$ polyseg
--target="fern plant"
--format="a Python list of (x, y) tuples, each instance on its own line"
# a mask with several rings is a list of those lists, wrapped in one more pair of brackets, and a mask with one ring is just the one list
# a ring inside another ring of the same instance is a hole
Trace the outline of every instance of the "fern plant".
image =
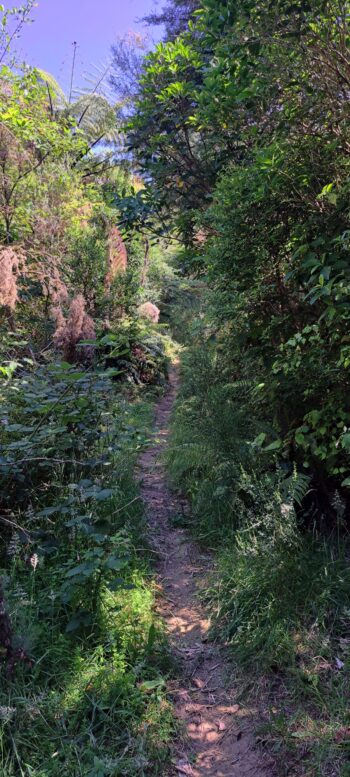
[(301, 508), (305, 496), (309, 493), (311, 478), (305, 474), (297, 471), (295, 466), (292, 474), (281, 481), (281, 493), (284, 498), (288, 498), (294, 502)]
[(80, 130), (82, 130), (91, 148), (103, 141), (111, 143), (117, 141), (119, 133), (119, 128), (116, 121), (118, 106), (114, 105), (101, 90), (99, 81), (89, 89), (75, 94), (73, 100), (71, 95), (67, 96), (55, 78), (49, 73), (42, 69), (38, 69), (39, 76), (47, 88), (49, 104), (52, 113), (63, 113), (72, 118)]

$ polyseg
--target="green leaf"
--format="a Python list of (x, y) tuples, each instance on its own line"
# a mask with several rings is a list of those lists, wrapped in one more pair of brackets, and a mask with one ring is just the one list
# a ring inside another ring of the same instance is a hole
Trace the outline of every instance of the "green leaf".
[(267, 451), (265, 452), (278, 450), (281, 448), (282, 444), (282, 440), (279, 439), (271, 443), (262, 450)]
[(98, 562), (94, 561), (95, 562), (85, 562), (74, 567), (70, 569), (66, 572), (66, 577), (71, 578), (77, 576), (90, 577), (93, 572), (95, 572), (98, 567)]
[(124, 559), (119, 558), (115, 556), (111, 556), (106, 560), (105, 564), (105, 568), (109, 570), (117, 571), (122, 569), (126, 567), (128, 563), (128, 559), (124, 558)]
[(109, 499), (114, 495), (114, 491), (110, 488), (105, 488), (107, 489), (102, 489), (94, 494), (94, 498), (98, 501), (103, 501)]
[(149, 652), (152, 648), (155, 642), (157, 633), (154, 623), (152, 623), (149, 629), (147, 643), (147, 649)]
[(111, 592), (114, 592), (124, 587), (124, 582), (123, 578), (116, 578), (115, 580), (108, 582), (107, 587)]
[(164, 688), (165, 686), (165, 681), (161, 678), (157, 679), (148, 681), (144, 681), (139, 685), (139, 689), (143, 692), (147, 693), (157, 689)]
[(105, 378), (110, 378), (118, 375), (123, 374), (124, 370), (119, 370), (115, 368), (108, 368), (101, 373), (101, 376)]
[(255, 438), (253, 444), (259, 446), (260, 448), (263, 444), (266, 438), (266, 433), (262, 432)]
[(341, 439), (342, 445), (342, 447), (349, 451), (350, 447), (350, 433), (347, 433), (343, 435)]
[(83, 626), (89, 626), (92, 622), (92, 616), (88, 613), (82, 612), (78, 613), (71, 618), (67, 624), (65, 629), (66, 633), (70, 633), (76, 631)]

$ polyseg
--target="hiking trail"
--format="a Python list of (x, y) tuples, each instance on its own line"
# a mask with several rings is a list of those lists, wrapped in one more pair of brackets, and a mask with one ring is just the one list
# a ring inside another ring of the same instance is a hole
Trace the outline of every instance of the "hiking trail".
[(171, 519), (189, 509), (185, 500), (169, 490), (162, 458), (168, 442), (170, 415), (179, 384), (178, 370), (174, 367), (170, 374), (168, 392), (157, 402), (155, 425), (154, 444), (142, 453), (139, 462), (140, 487), (147, 514), (150, 540), (158, 558), (158, 582), (159, 594), (157, 608), (166, 626), (172, 652), (179, 668), (177, 679), (168, 683), (168, 692), (173, 702), (183, 733), (174, 747), (173, 768), (168, 774), (172, 777), (274, 777), (273, 760), (256, 749), (253, 731), (259, 717), (257, 711), (246, 708), (235, 702), (236, 689), (234, 671), (224, 646), (208, 640), (210, 622), (198, 596), (198, 588), (206, 579), (211, 560), (189, 536), (185, 529), (172, 526)]

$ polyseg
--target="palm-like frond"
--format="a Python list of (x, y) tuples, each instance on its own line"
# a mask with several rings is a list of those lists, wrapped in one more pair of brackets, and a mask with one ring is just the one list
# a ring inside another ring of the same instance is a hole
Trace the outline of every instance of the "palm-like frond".
[(89, 145), (94, 145), (101, 141), (112, 142), (117, 139), (118, 133), (116, 118), (118, 106), (114, 106), (105, 95), (96, 90), (100, 83), (81, 93), (71, 103), (54, 77), (50, 73), (38, 68), (39, 76), (48, 89), (48, 95), (52, 109), (65, 113), (75, 119), (78, 126), (86, 135)]
[(56, 79), (48, 72), (40, 68), (36, 68), (40, 78), (47, 87), (50, 94), (50, 98), (55, 107), (62, 109), (68, 105), (68, 101), (66, 96), (63, 90), (60, 86)]
[(111, 104), (106, 97), (100, 94), (87, 93), (80, 96), (75, 102), (70, 105), (70, 113), (76, 120), (78, 125), (85, 133), (90, 143), (94, 143), (100, 139), (111, 142), (117, 139), (118, 131), (116, 120), (116, 107)]

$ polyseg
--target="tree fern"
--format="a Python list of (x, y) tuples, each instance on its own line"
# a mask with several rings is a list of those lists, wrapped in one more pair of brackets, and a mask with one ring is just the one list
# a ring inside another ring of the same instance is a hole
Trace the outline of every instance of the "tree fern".
[(116, 122), (116, 113), (118, 106), (114, 106), (105, 95), (99, 92), (100, 85), (99, 81), (89, 90), (84, 90), (71, 102), (54, 77), (50, 73), (38, 68), (39, 76), (48, 89), (48, 96), (52, 111), (64, 112), (76, 120), (77, 125), (85, 134), (91, 147), (102, 141), (115, 142), (118, 136), (118, 128)]
[(44, 70), (40, 68), (36, 68), (40, 78), (46, 86), (48, 90), (50, 99), (53, 105), (61, 109), (67, 107), (68, 101), (63, 89), (61, 87), (55, 78), (51, 74)]

